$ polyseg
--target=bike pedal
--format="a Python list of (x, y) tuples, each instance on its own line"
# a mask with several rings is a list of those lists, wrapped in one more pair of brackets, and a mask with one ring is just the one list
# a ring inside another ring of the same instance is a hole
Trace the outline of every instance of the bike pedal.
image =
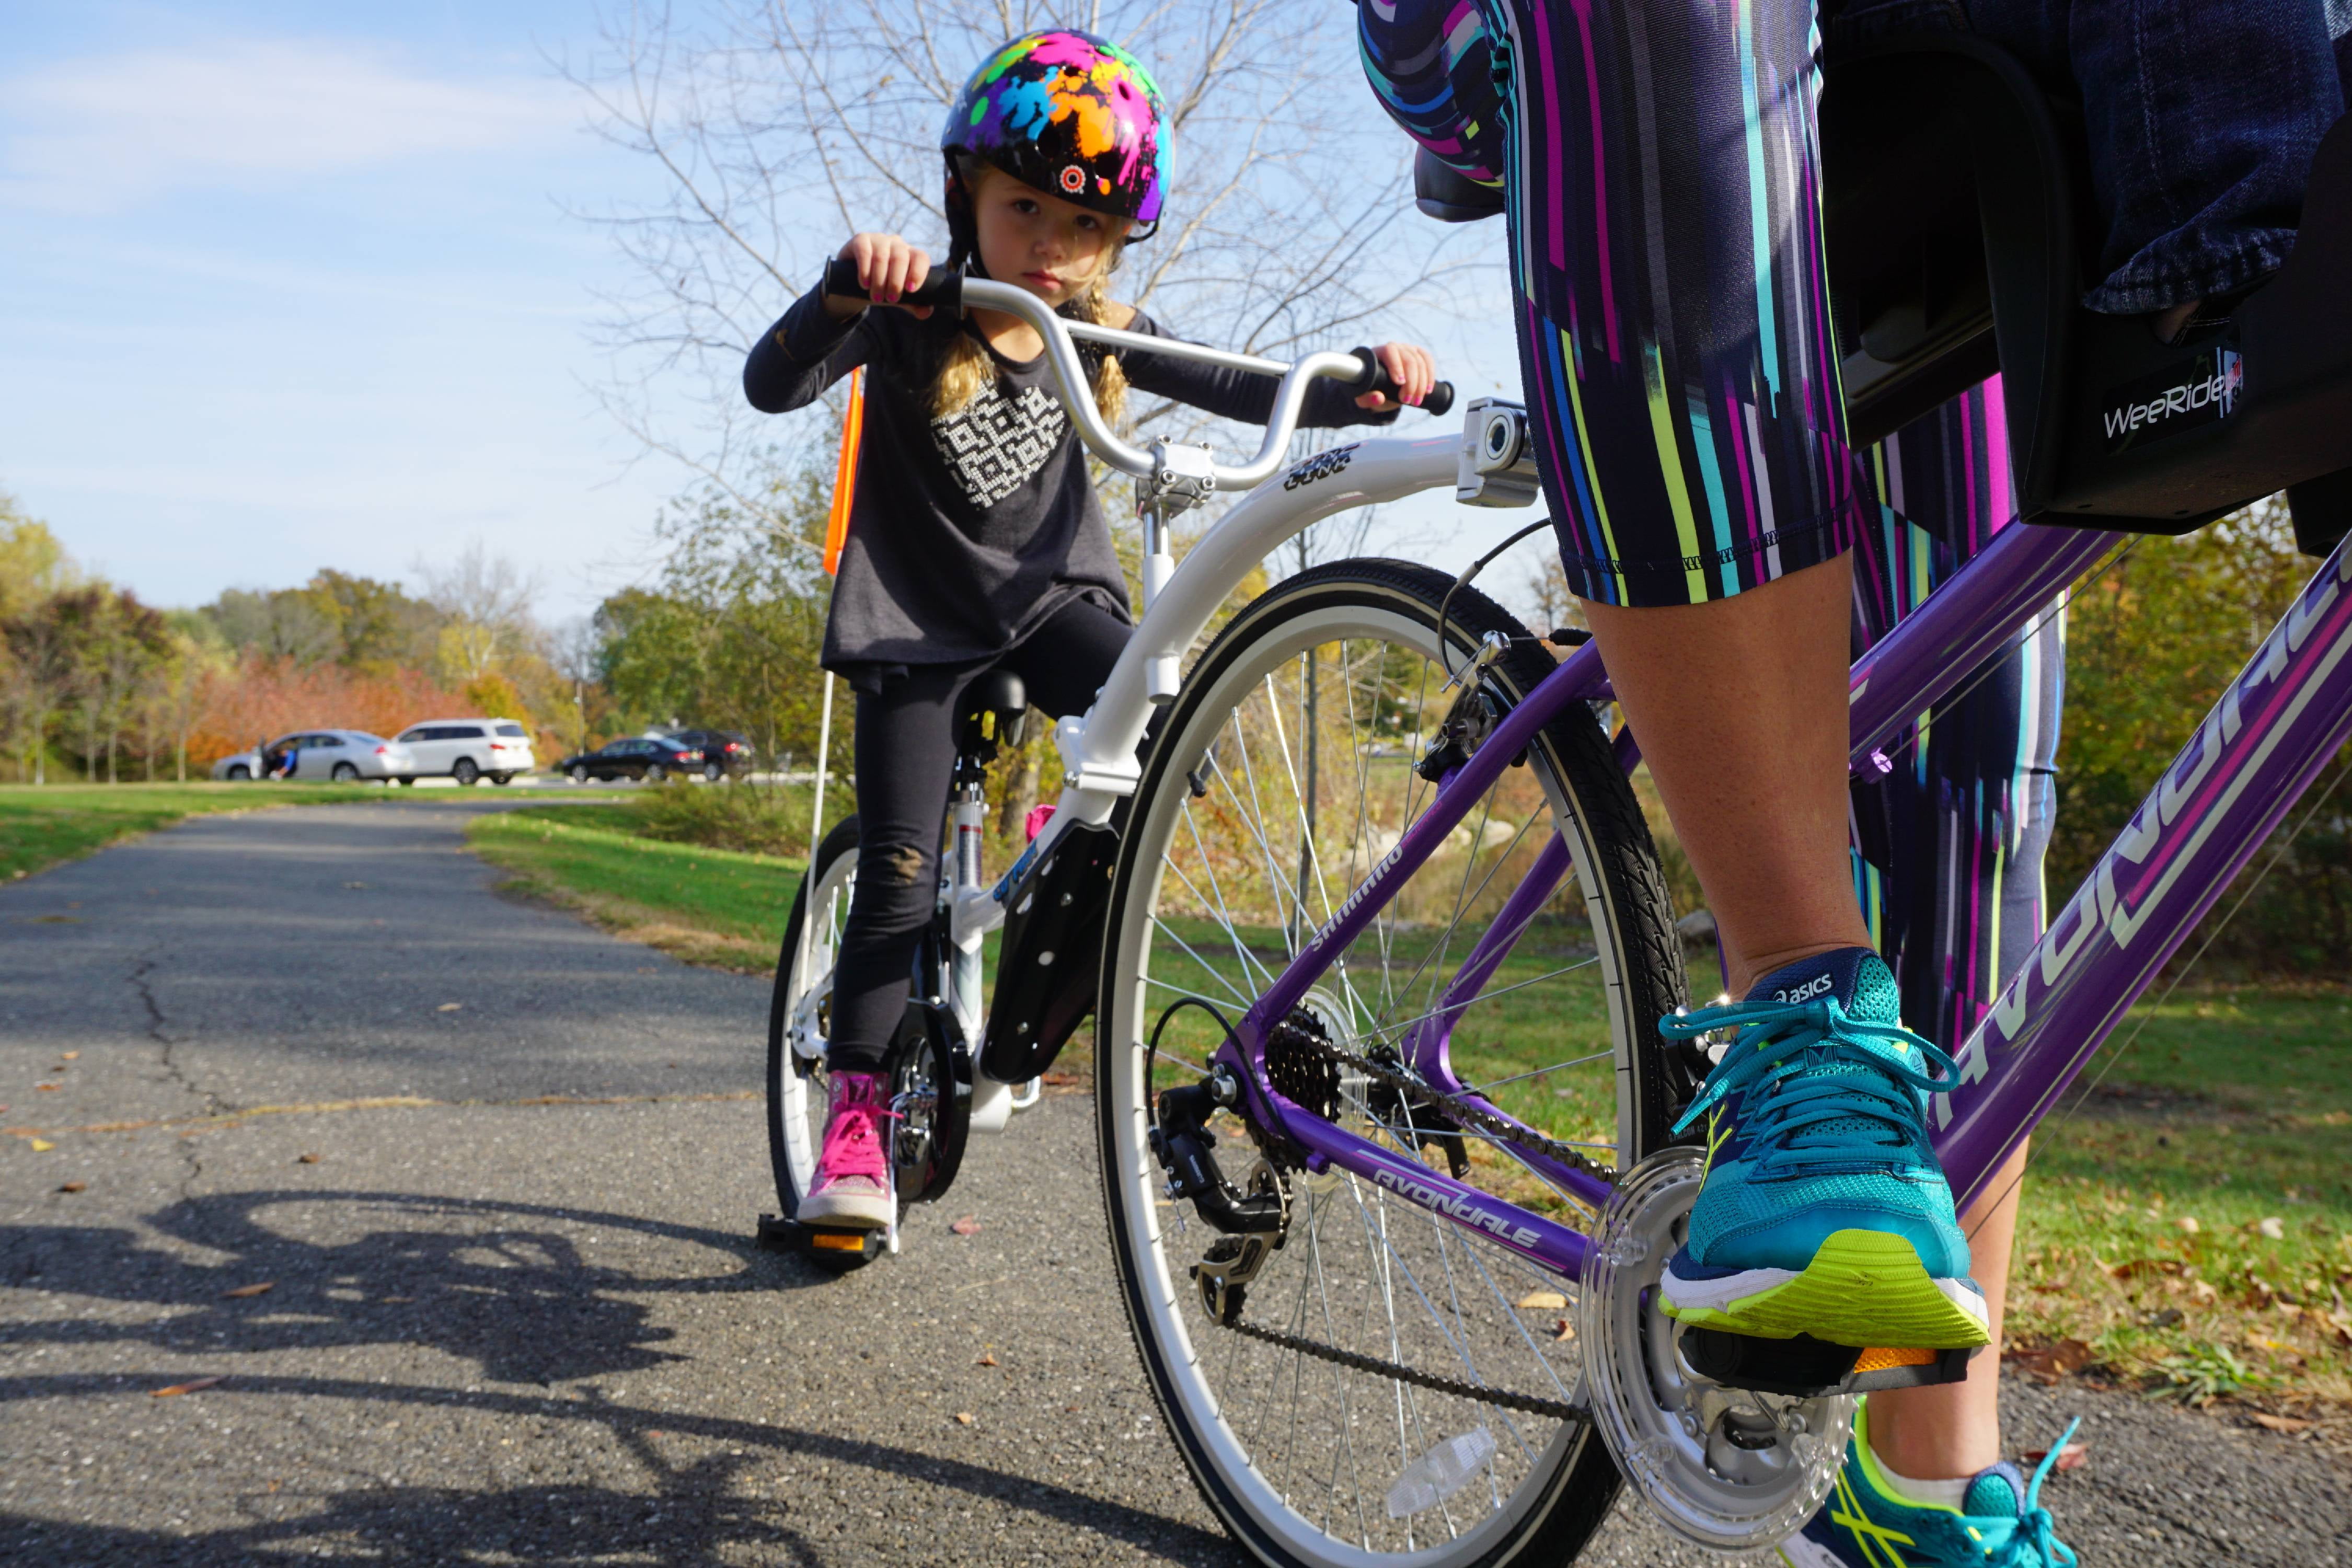
[(879, 1229), (855, 1229), (809, 1226), (777, 1215), (762, 1215), (758, 1225), (758, 1242), (764, 1249), (801, 1253), (821, 1262), (835, 1265), (865, 1263), (879, 1253), (887, 1236)]
[(1739, 1334), (1723, 1330), (1694, 1326), (1682, 1331), (1678, 1342), (1682, 1356), (1692, 1370), (1723, 1386), (1801, 1398), (1830, 1397), (1964, 1381), (1973, 1349), (1857, 1348), (1799, 1335), (1784, 1340)]

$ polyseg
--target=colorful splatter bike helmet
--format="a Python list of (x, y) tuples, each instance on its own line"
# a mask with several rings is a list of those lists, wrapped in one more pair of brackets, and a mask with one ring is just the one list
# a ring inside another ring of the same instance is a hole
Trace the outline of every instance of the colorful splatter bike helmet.
[[(1005, 44), (973, 73), (950, 111), (940, 140), (951, 182), (966, 179), (971, 159), (992, 164), (1026, 184), (1105, 215), (1132, 220), (1140, 228), (1129, 239), (1147, 237), (1160, 216), (1171, 161), (1171, 142), (1160, 92), (1141, 63), (1118, 45), (1083, 31), (1055, 30), (1031, 33)], [(950, 201), (951, 223), (962, 203)]]

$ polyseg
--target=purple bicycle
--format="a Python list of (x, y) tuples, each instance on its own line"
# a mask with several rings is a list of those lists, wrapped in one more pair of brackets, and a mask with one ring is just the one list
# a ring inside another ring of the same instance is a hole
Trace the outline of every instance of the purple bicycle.
[[(1272, 1563), (1568, 1562), (1600, 1523), (1622, 1476), (1683, 1536), (1724, 1550), (1774, 1543), (1818, 1506), (1843, 1450), (1855, 1392), (1960, 1376), (1966, 1354), (1823, 1347), (1759, 1368), (1733, 1338), (1667, 1321), (1653, 1289), (1696, 1192), (1702, 1155), (1665, 1133), (1709, 1066), (1701, 1042), (1667, 1043), (1657, 1025), (1685, 1002), (1685, 976), (1655, 848), (1630, 783), (1639, 739), (1604, 730), (1609, 678), (1591, 647), (1562, 660), (1475, 589), (1408, 561), (1349, 561), (1293, 576), (1240, 610), (1174, 683), (1163, 671), (1265, 544), (1332, 510), (1450, 481), (1481, 505), (1533, 496), (1517, 410), (1474, 405), (1461, 444), (1369, 440), (1298, 466), (1241, 500), (1186, 562), (1088, 721), (1069, 737), (1066, 829), (1118, 836), (1101, 963), (1097, 1053), (1103, 1184), (1126, 1306), (1157, 1401), (1203, 1496), (1254, 1553)], [(2303, 238), (2289, 268), (2231, 322), (2168, 350), (2072, 310), (2066, 202), (1989, 232), (1987, 285), (1908, 338), (1880, 332), (1847, 360), (1857, 434), (1870, 439), (2000, 362), (2052, 368), (2011, 379), (2010, 454), (2027, 516), (2092, 526), (2011, 528), (1853, 670), (1851, 759), (1861, 771), (2096, 563), (2127, 531), (2179, 531), (2287, 484), (2315, 531), (2346, 508), (2352, 423), (2352, 126), (2339, 126), (2320, 154)], [(1963, 1207), (2043, 1116), (2328, 759), (2352, 738), (2352, 560), (2339, 542), (2000, 997), (1929, 1117)], [(2017, 138), (1989, 137), (1984, 199), (2065, 177)], [(1962, 49), (1943, 49), (1921, 71), (1990, 70), (1971, 92), (2026, 91)], [(1148, 702), (1171, 702), (1139, 768)], [(2145, 435), (2151, 403), (2182, 416), (2160, 439)], [(2038, 316), (2021, 275), (2044, 265)], [(1875, 285), (1904, 287), (1899, 256)]]

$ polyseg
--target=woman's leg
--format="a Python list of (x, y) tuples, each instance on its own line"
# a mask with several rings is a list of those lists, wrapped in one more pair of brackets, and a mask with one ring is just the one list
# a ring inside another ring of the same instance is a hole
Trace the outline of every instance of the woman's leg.
[[(1864, 844), (1854, 860), (1855, 889), (1877, 945), (1896, 973), (1906, 1021), (1948, 1051), (1957, 1051), (2019, 968), (2044, 927), (2042, 862), (2054, 817), (2054, 773), (2063, 691), (2063, 617), (2054, 613), (2021, 635), (1958, 697), (1938, 707), (1927, 723), (1886, 749), (1895, 766), (1879, 784), (1856, 792), (1855, 815)], [(1854, 651), (1867, 651), (2014, 520), (1998, 378), (1916, 422), (1864, 455), (1864, 479), (1876, 504), (1854, 552)], [(1966, 1383), (1871, 1396), (1871, 1447), (1895, 1473), (1925, 1480), (1971, 1476), (2000, 1458), (1997, 1352), (1977, 1357)], [(2021, 1150), (1960, 1221), (1970, 1240), (1971, 1275), (1986, 1291), (1990, 1335), (1997, 1348), (2024, 1158)]]
[(1627, 716), (1716, 919), (1732, 995), (1742, 996), (1766, 973), (1813, 955), (1870, 943), (1847, 864), (1846, 680), (1852, 574), (1843, 555), (1721, 602), (1637, 611), (1588, 602), (1585, 608)]
[[(1683, 1121), (1704, 1117), (1710, 1156), (1685, 1242), (1666, 1263), (1660, 1306), (1682, 1321), (1759, 1336), (1938, 1348), (1982, 1343), (1984, 1307), (1914, 1092), (1928, 1058), (1899, 1031), (1895, 984), (1867, 944), (1845, 858), (1849, 569), (1842, 561), (1862, 517), (1853, 456), (1847, 447), (1821, 245), (1811, 5), (1800, 0), (1638, 0), (1601, 7), (1556, 0), (1493, 0), (1486, 14), (1508, 82), (1507, 189), (1525, 390), (1569, 584), (1583, 600), (1626, 714), (1713, 909), (1752, 1022)], [(1418, 58), (1393, 46), (1367, 59)]]

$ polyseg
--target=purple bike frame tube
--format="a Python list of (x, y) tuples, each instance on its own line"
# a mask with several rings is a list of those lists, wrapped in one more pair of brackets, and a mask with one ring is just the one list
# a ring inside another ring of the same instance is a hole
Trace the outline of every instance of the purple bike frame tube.
[(1870, 766), (1870, 755), (1975, 672), (2013, 633), (2050, 605), (2122, 536), (2095, 531), (2013, 523), (1997, 534), (1990, 545), (1853, 666), (1849, 686), (1853, 768)]
[(1257, 1079), (1263, 1038), (1271, 1023), (1287, 1016), (1337, 956), (1353, 942), (1385, 906), (1396, 885), (1409, 878), (1443, 843), (1509, 763), (1529, 744), (1537, 731), (1601, 680), (1598, 649), (1589, 643), (1546, 677), (1504, 720), (1473, 756), (1441, 786), (1428, 809), (1406, 828), (1400, 840), (1245, 1014), (1237, 1029), (1248, 1048), (1250, 1079)]
[(1520, 935), (1572, 867), (1572, 857), (1564, 837), (1555, 831), (1448, 984), (1434, 1009), (1416, 1022), (1399, 1052), (1404, 1060), (1433, 1085), (1452, 1094), (1465, 1091), (1450, 1063), (1450, 1037), (1460, 1012), (1470, 1005), (1515, 946)]
[(2069, 904), (2058, 913), (1988, 1016), (1958, 1052), (1955, 1088), (1934, 1100), (1935, 1142), (1963, 1208), (2045, 1113), (2326, 763), (2352, 737), (2352, 558), (2340, 544), (2229, 689)]
[[(1573, 868), (1572, 854), (1564, 837), (1555, 831), (1448, 984), (1436, 1008), (1417, 1023), (1400, 1051), (1403, 1060), (1433, 1087), (1444, 1092), (1464, 1095), (1486, 1110), (1516, 1125), (1526, 1125), (1463, 1083), (1450, 1065), (1450, 1038), (1461, 1013), (1473, 1004), (1541, 908)], [(1598, 1208), (1612, 1189), (1600, 1179), (1543, 1157), (1515, 1149), (1507, 1151), (1541, 1178)]]
[(1463, 1184), (1406, 1155), (1372, 1143), (1276, 1096), (1275, 1100), (1286, 1132), (1307, 1151), (1310, 1172), (1338, 1165), (1387, 1191), (1468, 1228), (1478, 1230), (1539, 1265), (1572, 1279), (1581, 1272), (1588, 1245), (1584, 1235), (1478, 1189)]
[(1272, 1022), (1286, 1017), (1329, 966), (1377, 917), (1393, 893), (1441, 845), (1540, 728), (1575, 701), (1586, 700), (1603, 680), (1598, 649), (1588, 644), (1556, 668), (1507, 715), (1468, 762), (1448, 777), (1425, 812), (1407, 827), (1399, 842), (1251, 1006), (1212, 1058), (1234, 1068), (1255, 1110), (1280, 1122), (1298, 1144), (1433, 1212), (1487, 1233), (1550, 1268), (1572, 1274), (1581, 1268), (1584, 1247), (1581, 1235), (1385, 1152), (1295, 1105), (1274, 1090), (1263, 1067), (1265, 1039)]

